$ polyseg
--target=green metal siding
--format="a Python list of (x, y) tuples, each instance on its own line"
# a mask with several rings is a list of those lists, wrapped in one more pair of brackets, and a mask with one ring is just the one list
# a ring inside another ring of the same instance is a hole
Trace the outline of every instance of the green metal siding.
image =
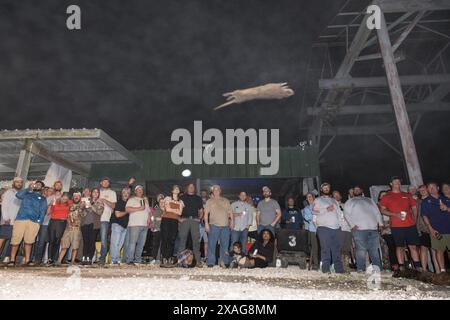
[(126, 164), (94, 165), (91, 170), (91, 178), (96, 179), (106, 175), (115, 181), (122, 181), (133, 175), (141, 181), (176, 180), (181, 178), (181, 172), (185, 169), (190, 169), (192, 173), (191, 178), (209, 179), (232, 178), (253, 178), (257, 177), (274, 178), (310, 177), (319, 176), (319, 164), (318, 153), (316, 149), (311, 147), (303, 150), (297, 147), (285, 147), (280, 149), (279, 159), (280, 161), (278, 174), (271, 176), (261, 176), (259, 172), (261, 165), (240, 165), (236, 164), (232, 165), (208, 165), (204, 164), (198, 165), (174, 165), (171, 160), (170, 150), (142, 150), (133, 152), (137, 158), (142, 160), (143, 166), (140, 170), (136, 165)]

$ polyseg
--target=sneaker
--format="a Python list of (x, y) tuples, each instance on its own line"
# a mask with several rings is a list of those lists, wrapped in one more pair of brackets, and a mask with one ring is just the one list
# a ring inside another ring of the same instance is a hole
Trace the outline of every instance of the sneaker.
[(15, 267), (16, 265), (15, 261), (12, 261), (12, 260), (6, 263), (7, 268), (8, 267)]
[(222, 261), (220, 261), (219, 266), (222, 268), (226, 268), (226, 266), (224, 262)]
[(198, 261), (196, 264), (196, 267), (199, 268), (203, 268), (204, 265), (202, 261)]

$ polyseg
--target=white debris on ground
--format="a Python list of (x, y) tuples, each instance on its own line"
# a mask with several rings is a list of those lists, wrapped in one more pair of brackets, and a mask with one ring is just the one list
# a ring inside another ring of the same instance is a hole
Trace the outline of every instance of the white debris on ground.
[(164, 269), (149, 266), (137, 267), (128, 267), (100, 268), (71, 267), (67, 268), (18, 268), (0, 269), (0, 299), (159, 299), (163, 300), (182, 299), (229, 299), (280, 299), (284, 300), (299, 299), (412, 299), (416, 300), (431, 299), (450, 299), (450, 288), (423, 283), (407, 279), (393, 279), (390, 273), (381, 273), (379, 290), (368, 289), (367, 283), (368, 275), (353, 273), (345, 275), (328, 275), (317, 272), (300, 270), (293, 266), (286, 269), (271, 268), (247, 270), (211, 268), (195, 269)]

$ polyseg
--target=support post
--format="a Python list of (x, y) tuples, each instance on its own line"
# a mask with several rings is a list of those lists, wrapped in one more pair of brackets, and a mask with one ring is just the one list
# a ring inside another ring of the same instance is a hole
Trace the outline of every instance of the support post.
[(412, 131), (407, 112), (396, 64), (395, 65), (393, 50), (390, 41), (384, 13), (381, 11), (381, 28), (377, 30), (378, 39), (383, 59), (394, 111), (396, 118), (398, 127), (405, 161), (409, 177), (410, 184), (417, 186), (422, 184), (423, 180), (419, 163), (413, 137)]
[(19, 159), (16, 168), (15, 175), (16, 177), (20, 177), (24, 179), (27, 179), (29, 170), (30, 167), (32, 154), (31, 151), (33, 141), (30, 139), (25, 139), (24, 145), (21, 151), (20, 150)]
[(200, 190), (201, 186), (200, 179), (198, 178), (196, 178), (196, 187), (197, 195), (200, 195)]

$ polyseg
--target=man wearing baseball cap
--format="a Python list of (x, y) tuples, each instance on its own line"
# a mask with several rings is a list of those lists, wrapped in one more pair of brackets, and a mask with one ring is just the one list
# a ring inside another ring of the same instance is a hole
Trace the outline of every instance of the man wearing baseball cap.
[(404, 270), (405, 252), (405, 246), (408, 246), (414, 264), (414, 268), (421, 270), (421, 264), (419, 260), (419, 254), (417, 248), (420, 244), (418, 233), (416, 226), (417, 216), (417, 212), (416, 201), (410, 193), (404, 192), (401, 191), (401, 179), (395, 175), (390, 181), (391, 191), (386, 194), (380, 201), (380, 209), (382, 213), (390, 218), (392, 236), (393, 236), (396, 249), (396, 254), (399, 264), (399, 271)]
[(340, 238), (341, 224), (341, 214), (339, 205), (335, 199), (331, 195), (331, 185), (326, 182), (321, 185), (321, 196), (315, 199), (313, 206), (313, 220), (317, 228), (317, 233), (319, 238), (321, 250), (322, 272), (325, 273), (329, 273), (331, 264), (332, 262), (336, 273), (344, 273), (344, 270), (341, 255), (341, 242)]
[[(18, 212), (21, 204), (21, 200), (16, 197), (17, 192), (23, 189), (23, 179), (19, 177), (15, 177), (13, 181), (12, 188), (7, 190), (2, 196), (2, 214), (0, 222), (0, 255), (3, 251), (4, 245), (6, 241), (8, 247), (12, 234), (13, 226)], [(9, 254), (5, 255), (9, 257)]]
[(24, 241), (25, 257), (25, 264), (29, 266), (31, 251), (43, 219), (47, 209), (47, 202), (45, 197), (40, 193), (45, 185), (42, 181), (36, 181), (27, 188), (17, 192), (16, 197), (22, 201), (13, 228), (11, 243), (11, 260), (8, 264), (8, 266), (15, 266), (15, 259), (21, 242)]
[(101, 216), (101, 226), (100, 230), (101, 244), (101, 248), (100, 265), (104, 265), (108, 251), (108, 237), (110, 226), (110, 222), (111, 216), (117, 202), (117, 197), (116, 192), (110, 189), (110, 179), (107, 177), (103, 177), (100, 181), (101, 188), (100, 189), (100, 195), (99, 200), (104, 204), (104, 208), (103, 212)]

